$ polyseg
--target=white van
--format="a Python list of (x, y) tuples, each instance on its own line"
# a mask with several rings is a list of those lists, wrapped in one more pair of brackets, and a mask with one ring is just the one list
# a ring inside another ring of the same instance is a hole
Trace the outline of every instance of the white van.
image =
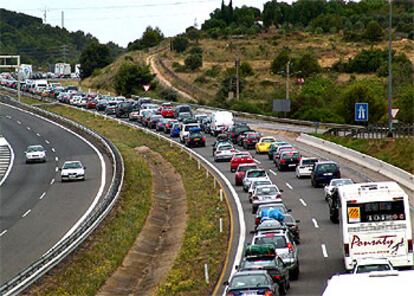
[(211, 126), (211, 133), (214, 137), (221, 133), (225, 130), (233, 126), (234, 122), (233, 119), (233, 115), (231, 112), (227, 111), (217, 111), (212, 114)]

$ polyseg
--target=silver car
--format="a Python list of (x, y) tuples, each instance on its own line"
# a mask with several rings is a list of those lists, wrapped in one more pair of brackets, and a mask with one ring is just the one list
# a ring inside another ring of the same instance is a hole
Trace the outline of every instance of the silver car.
[(28, 146), (25, 152), (25, 155), (26, 163), (37, 162), (46, 162), (46, 151), (44, 147), (40, 145), (32, 145)]
[(254, 191), (251, 197), (252, 207), (252, 213), (255, 214), (257, 210), (260, 205), (278, 202), (282, 203), (281, 193), (282, 191), (276, 185), (272, 184), (273, 185), (265, 185), (257, 186)]
[(243, 180), (243, 189), (246, 193), (250, 187), (252, 182), (257, 179), (261, 179), (266, 178), (270, 180), (269, 176), (267, 174), (266, 170), (262, 169), (252, 169), (247, 171)]

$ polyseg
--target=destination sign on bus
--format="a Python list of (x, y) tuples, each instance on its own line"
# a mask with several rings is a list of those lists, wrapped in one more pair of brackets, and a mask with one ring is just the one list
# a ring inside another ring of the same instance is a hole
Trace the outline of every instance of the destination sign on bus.
[(396, 200), (394, 201), (387, 201), (364, 203), (355, 204), (350, 202), (347, 209), (348, 217), (348, 223), (366, 223), (373, 222), (392, 221), (405, 220), (404, 204), (402, 200)]

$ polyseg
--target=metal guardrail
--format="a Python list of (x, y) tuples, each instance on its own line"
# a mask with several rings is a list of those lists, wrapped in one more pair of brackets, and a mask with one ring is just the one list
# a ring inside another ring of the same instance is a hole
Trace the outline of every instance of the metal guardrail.
[[(113, 173), (110, 186), (105, 196), (73, 233), (50, 250), (24, 270), (20, 272), (12, 279), (3, 284), (0, 288), (0, 294), (5, 296), (16, 295), (28, 287), (56, 265), (80, 245), (88, 236), (91, 232), (95, 230), (100, 223), (106, 216), (112, 208), (119, 196), (122, 187), (124, 175), (124, 165), (122, 156), (117, 148), (107, 139), (101, 136), (89, 129), (73, 121), (53, 113), (34, 107), (22, 104), (12, 100), (6, 100), (8, 104), (15, 106), (27, 111), (53, 120), (66, 126), (89, 139), (93, 139), (95, 142), (99, 143), (112, 160), (113, 169)], [(0, 99), (0, 101), (5, 101), (5, 99)]]

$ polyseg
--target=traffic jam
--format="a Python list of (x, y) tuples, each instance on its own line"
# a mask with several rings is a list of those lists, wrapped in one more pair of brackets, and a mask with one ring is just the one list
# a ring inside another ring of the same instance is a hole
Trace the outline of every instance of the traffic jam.
[[(326, 213), (332, 223), (339, 225), (345, 273), (333, 276), (326, 288), (324, 295), (338, 295), (340, 284), (349, 277), (363, 277), (372, 272), (394, 272), (401, 268), (411, 268), (413, 264), (413, 246), (409, 204), (407, 195), (397, 183), (391, 182), (354, 183), (352, 179), (341, 177), (341, 169), (337, 162), (304, 155), (292, 144), (275, 136), (266, 135), (250, 127), (247, 123), (234, 120), (232, 113), (228, 111), (195, 112), (191, 106), (185, 104), (179, 105), (167, 102), (159, 103), (148, 97), (142, 97), (132, 100), (124, 97), (104, 96), (92, 93), (84, 94), (78, 91), (76, 87), (64, 88), (60, 86), (39, 95), (53, 97), (62, 103), (99, 112), (106, 115), (124, 119), (172, 138), (189, 148), (209, 150), (207, 158), (221, 170), (238, 190), (240, 199), (244, 205), (250, 204), (249, 208), (251, 225), (245, 225), (252, 235), (248, 235), (241, 262), (237, 262), (236, 269), (223, 284), (227, 296), (251, 295), (261, 295), (272, 296), (288, 294), (292, 283), (300, 279), (300, 269), (301, 247), (300, 223), (293, 212), (286, 204), (283, 190), (273, 181), (286, 171), (294, 172), (296, 178), (315, 188), (321, 188), (321, 198), (326, 200), (327, 208)], [(264, 167), (266, 161), (274, 168), (269, 170)]]

